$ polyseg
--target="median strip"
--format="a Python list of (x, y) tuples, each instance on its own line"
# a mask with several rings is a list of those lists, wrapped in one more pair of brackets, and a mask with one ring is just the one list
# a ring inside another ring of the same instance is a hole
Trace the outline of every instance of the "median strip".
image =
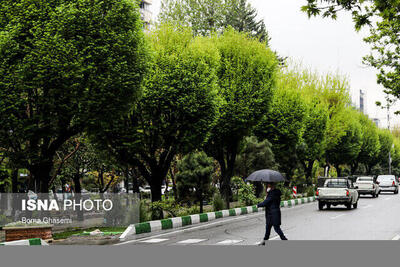
[[(255, 205), (251, 206), (226, 210), (219, 211), (200, 214), (191, 215), (155, 221), (139, 223), (130, 225), (126, 229), (120, 237), (121, 240), (125, 239), (136, 234), (140, 234), (154, 232), (163, 230), (174, 229), (182, 227), (201, 223), (205, 222), (209, 222), (216, 219), (242, 215), (264, 211), (264, 208), (259, 208)], [(308, 197), (293, 200), (281, 201), (281, 207), (291, 207), (311, 202), (316, 201), (316, 197)]]
[(48, 244), (46, 242), (39, 238), (30, 238), (32, 239), (20, 240), (12, 241), (8, 242), (0, 243), (0, 246), (38, 246), (48, 246)]

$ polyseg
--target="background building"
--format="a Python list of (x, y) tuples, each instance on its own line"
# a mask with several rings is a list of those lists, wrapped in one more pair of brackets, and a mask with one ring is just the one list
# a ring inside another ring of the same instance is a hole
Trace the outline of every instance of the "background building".
[(365, 114), (365, 92), (362, 90), (360, 90), (360, 111)]
[(140, 4), (140, 8), (141, 18), (144, 23), (144, 27), (145, 29), (149, 29), (150, 27), (152, 16), (151, 6), (152, 4), (152, 0), (142, 0)]

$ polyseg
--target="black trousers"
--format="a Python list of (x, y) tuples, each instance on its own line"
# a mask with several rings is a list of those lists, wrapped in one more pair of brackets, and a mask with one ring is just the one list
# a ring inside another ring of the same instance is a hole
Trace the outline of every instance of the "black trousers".
[(266, 230), (264, 240), (269, 240), (270, 235), (272, 227), (274, 227), (275, 232), (280, 236), (281, 240), (287, 240), (287, 239), (284, 234), (279, 225), (266, 224)]

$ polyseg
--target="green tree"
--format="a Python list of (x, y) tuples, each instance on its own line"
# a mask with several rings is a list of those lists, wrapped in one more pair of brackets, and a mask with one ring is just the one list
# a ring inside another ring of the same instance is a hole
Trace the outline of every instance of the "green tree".
[(302, 142), (302, 138), (306, 116), (306, 106), (305, 102), (302, 98), (297, 86), (297, 80), (285, 77), (281, 77), (278, 81), (278, 85), (273, 98), (271, 110), (264, 116), (254, 132), (261, 141), (266, 139), (272, 143), (272, 148), (277, 162), (281, 171), (285, 173), (288, 177), (292, 178), (295, 170), (298, 166), (299, 162), (297, 155), (297, 147)]
[(221, 63), (218, 73), (220, 90), (219, 94), (223, 100), (220, 110), (220, 116), (214, 128), (206, 147), (207, 153), (216, 159), (220, 165), (221, 173), (221, 192), (226, 202), (227, 207), (229, 207), (230, 191), (230, 181), (233, 174), (237, 155), (239, 152), (239, 146), (245, 136), (249, 135), (260, 120), (269, 110), (276, 78), (277, 62), (275, 55), (272, 51), (256, 40), (249, 38), (245, 33), (238, 33), (232, 29), (228, 29), (223, 35), (216, 39), (217, 46), (221, 55)]
[(281, 78), (284, 85), (290, 84), (290, 87), (295, 88), (300, 92), (302, 101), (304, 101), (305, 107), (305, 115), (303, 125), (303, 132), (301, 140), (296, 149), (296, 155), (304, 170), (304, 172), (307, 183), (311, 184), (313, 167), (316, 160), (321, 160), (324, 154), (326, 147), (326, 141), (328, 118), (328, 107), (320, 97), (326, 88), (326, 84), (324, 82), (324, 77), (314, 72), (312, 72), (304, 68), (301, 65), (291, 64), (284, 70), (284, 73)]
[(203, 202), (205, 198), (209, 192), (211, 187), (212, 176), (214, 169), (213, 159), (208, 157), (205, 152), (198, 152), (194, 153), (191, 153), (185, 156), (178, 164), (178, 174), (176, 175), (176, 179), (179, 197), (184, 196), (191, 192), (195, 192), (195, 194), (200, 206), (200, 213), (203, 213)]
[(0, 147), (10, 148), (7, 153), (10, 160), (20, 167), (27, 168), (40, 186), (40, 192), (48, 193), (51, 172), (56, 151), (70, 138), (90, 128), (102, 127), (102, 123), (113, 119), (128, 109), (128, 104), (138, 96), (146, 64), (142, 28), (137, 3), (129, 0), (59, 0), (50, 1), (44, 0), (4, 0), (0, 5)]
[[(246, 137), (241, 147), (240, 152), (237, 157), (235, 169), (235, 175), (238, 175), (243, 178), (248, 177), (252, 172), (263, 169), (277, 169), (278, 167), (275, 161), (275, 157), (272, 151), (272, 144), (268, 140), (260, 141), (254, 136), (249, 136), (251, 137)], [(257, 182), (255, 183), (256, 195), (258, 197), (263, 189), (262, 184)]]
[(236, 30), (240, 32), (245, 32), (250, 33), (252, 37), (258, 38), (262, 42), (269, 43), (269, 36), (265, 24), (263, 20), (257, 20), (258, 14), (256, 9), (246, 0), (226, 0), (225, 3), (226, 6), (224, 14), (224, 19), (223, 26), (226, 27), (231, 26)]
[(398, 176), (400, 173), (400, 141), (398, 138), (394, 138), (394, 148), (392, 151), (392, 169), (394, 174)]
[(356, 111), (351, 109), (352, 108), (347, 108), (347, 112), (341, 115), (345, 117), (345, 122), (342, 126), (344, 130), (344, 134), (333, 147), (330, 147), (326, 152), (327, 161), (335, 166), (337, 173), (340, 178), (341, 175), (341, 165), (345, 164), (349, 164), (355, 160), (358, 156), (361, 150), (362, 142), (363, 142), (361, 129), (361, 125), (357, 119)]
[(330, 17), (336, 20), (338, 12), (342, 11), (346, 11), (351, 12), (356, 29), (360, 29), (363, 25), (371, 25), (373, 16), (380, 16), (384, 18), (393, 19), (393, 17), (399, 9), (399, 0), (307, 0), (307, 5), (302, 6), (302, 10), (308, 14), (308, 16), (315, 16), (320, 15), (324, 17)]
[[(393, 145), (394, 140), (392, 135), (389, 130), (386, 130), (380, 129), (378, 133), (379, 134), (380, 150), (377, 161), (376, 163), (381, 165), (381, 167), (385, 172), (388, 171), (389, 159), (389, 152), (393, 153), (394, 151), (392, 147)], [(372, 168), (373, 167), (369, 168), (372, 169)]]
[[(309, 2), (301, 8), (310, 16), (314, 16), (321, 15), (325, 17), (337, 18), (337, 13), (342, 10), (346, 10), (352, 14), (356, 29), (360, 29), (363, 25), (369, 25), (371, 29), (371, 33), (369, 37), (364, 39), (367, 43), (371, 45), (372, 51), (368, 56), (364, 57), (364, 63), (376, 68), (379, 72), (377, 76), (378, 82), (384, 86), (386, 93), (390, 93), (398, 98), (400, 97), (400, 64), (397, 62), (400, 57), (400, 45), (398, 41), (398, 36), (400, 32), (400, 0), (306, 0)], [(373, 24), (372, 21), (378, 21)]]
[(161, 10), (159, 16), (160, 23), (170, 22), (191, 27), (195, 35), (209, 35), (213, 32), (222, 32), (230, 26), (239, 32), (247, 32), (252, 36), (257, 38), (262, 42), (269, 42), (269, 37), (263, 20), (258, 20), (257, 10), (246, 0), (163, 0), (161, 4)]
[(160, 23), (171, 23), (192, 28), (194, 35), (210, 35), (212, 32), (219, 31), (224, 27), (223, 23), (224, 13), (224, 0), (162, 0), (160, 13), (158, 19)]
[[(111, 126), (102, 132), (102, 141), (107, 144), (112, 154), (125, 159), (133, 166), (137, 166), (141, 174), (147, 181), (151, 187), (152, 201), (161, 201), (161, 186), (167, 175), (174, 157), (178, 154), (185, 154), (198, 148), (205, 142), (217, 118), (219, 104), (217, 77), (217, 70), (219, 66), (219, 53), (212, 39), (203, 37), (193, 37), (190, 29), (165, 25), (148, 34), (149, 42), (151, 46), (152, 56), (151, 68), (145, 78), (143, 95), (134, 107), (131, 115), (115, 121)], [(154, 214), (154, 218), (160, 217), (160, 214)]]
[(259, 142), (256, 136), (251, 136), (245, 138), (242, 146), (240, 152), (237, 157), (235, 169), (235, 173), (241, 177), (244, 178), (250, 175), (252, 172), (263, 169), (272, 169), (276, 168), (275, 157), (272, 151), (272, 144), (267, 140)]
[(326, 135), (328, 119), (327, 109), (316, 102), (312, 102), (307, 105), (307, 109), (306, 116), (304, 123), (304, 133), (302, 137), (302, 141), (298, 147), (297, 150), (298, 157), (304, 169), (307, 184), (312, 185), (312, 173), (314, 164), (317, 160), (321, 160), (325, 152), (326, 146)]
[(365, 115), (361, 113), (358, 114), (359, 118), (358, 119), (361, 124), (362, 138), (362, 144), (360, 152), (357, 158), (352, 162), (351, 167), (351, 174), (354, 175), (358, 168), (359, 164), (363, 164), (367, 167), (372, 160), (379, 154), (380, 150), (380, 144), (379, 140), (378, 129), (374, 123)]
[(329, 151), (336, 150), (338, 145), (341, 141), (342, 137), (346, 135), (346, 131), (349, 117), (347, 114), (350, 105), (349, 86), (348, 82), (344, 79), (336, 75), (327, 74), (322, 80), (322, 89), (318, 93), (318, 97), (324, 107), (327, 108), (328, 114), (328, 118), (326, 134), (326, 147), (324, 155), (325, 155), (324, 159), (325, 167), (328, 171), (332, 163), (329, 156)]

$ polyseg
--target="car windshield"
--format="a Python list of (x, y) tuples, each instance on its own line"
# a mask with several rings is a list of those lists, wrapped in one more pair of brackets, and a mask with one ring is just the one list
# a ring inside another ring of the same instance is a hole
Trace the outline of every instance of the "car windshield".
[(358, 182), (367, 181), (373, 181), (373, 178), (367, 177), (361, 177), (357, 179)]
[(384, 176), (378, 176), (377, 180), (380, 181), (394, 181), (395, 179), (395, 177), (393, 176), (388, 175)]
[(325, 183), (325, 187), (332, 188), (347, 188), (347, 180), (342, 179), (340, 179), (335, 180), (327, 180)]

